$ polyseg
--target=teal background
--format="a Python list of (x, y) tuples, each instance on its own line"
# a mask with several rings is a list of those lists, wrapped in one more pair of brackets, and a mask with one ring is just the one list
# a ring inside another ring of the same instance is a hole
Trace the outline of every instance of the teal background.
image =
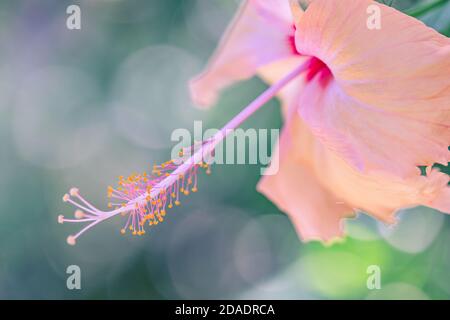
[[(343, 243), (327, 247), (317, 243), (301, 244), (287, 217), (254, 189), (259, 177), (260, 166), (227, 165), (214, 167), (212, 176), (200, 175), (199, 192), (184, 199), (182, 206), (170, 212), (165, 222), (142, 237), (121, 236), (119, 232), (123, 222), (120, 218), (99, 225), (82, 237), (74, 248), (66, 245), (65, 238), (78, 230), (78, 225), (57, 225), (57, 214), (70, 215), (74, 210), (60, 200), (70, 187), (75, 186), (99, 207), (106, 208), (106, 187), (117, 182), (117, 176), (147, 170), (153, 163), (168, 160), (172, 145), (170, 134), (176, 128), (193, 129), (193, 120), (202, 120), (205, 127), (218, 128), (267, 87), (256, 78), (233, 86), (225, 92), (217, 106), (209, 111), (196, 110), (190, 103), (186, 83), (206, 62), (237, 7), (238, 0), (162, 0), (0, 1), (0, 299), (194, 299), (199, 298), (338, 299), (448, 299), (450, 295), (450, 221), (448, 217), (427, 208), (417, 208), (401, 214), (401, 221), (395, 229), (388, 228), (365, 216), (346, 224), (349, 234)], [(281, 120), (277, 101), (272, 101), (246, 123), (245, 127), (280, 128)], [(419, 18), (445, 35), (450, 36), (450, 3)], [(82, 30), (72, 32), (66, 28), (66, 7), (71, 4), (79, 4), (82, 12)], [(82, 289), (71, 291), (66, 288), (66, 267), (74, 264), (80, 266), (82, 273)], [(379, 265), (382, 272), (382, 289), (370, 291), (366, 286), (368, 265)], [(394, 1), (395, 7), (405, 11), (427, 1)]]

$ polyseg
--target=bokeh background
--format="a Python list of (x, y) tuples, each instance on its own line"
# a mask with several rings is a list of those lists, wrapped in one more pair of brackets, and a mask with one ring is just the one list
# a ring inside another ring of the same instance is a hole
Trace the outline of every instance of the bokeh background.
[[(209, 111), (196, 110), (190, 103), (186, 83), (204, 65), (238, 5), (236, 0), (115, 0), (57, 1), (1, 0), (0, 5), (0, 299), (157, 299), (184, 298), (347, 299), (448, 299), (450, 295), (450, 218), (427, 208), (415, 208), (402, 213), (399, 224), (395, 228), (383, 226), (364, 214), (347, 223), (348, 236), (343, 243), (327, 247), (317, 243), (301, 244), (287, 217), (254, 189), (259, 177), (260, 166), (226, 165), (214, 167), (212, 176), (200, 175), (200, 191), (184, 200), (182, 206), (170, 212), (165, 222), (142, 237), (121, 236), (119, 232), (123, 222), (120, 218), (99, 225), (80, 239), (74, 248), (66, 244), (66, 236), (78, 230), (79, 225), (57, 224), (57, 214), (71, 215), (73, 209), (61, 201), (62, 195), (73, 185), (102, 209), (106, 207), (106, 186), (116, 182), (118, 176), (146, 170), (154, 163), (168, 160), (171, 149), (170, 133), (176, 128), (193, 129), (193, 120), (202, 120), (205, 127), (218, 128), (266, 87), (260, 80), (254, 79), (239, 84), (226, 91), (216, 108)], [(280, 128), (281, 122), (277, 101), (273, 101), (249, 121), (246, 126), (258, 128)], [(450, 3), (419, 18), (444, 34), (450, 36)], [(82, 272), (82, 289), (71, 291), (66, 288), (66, 267), (73, 264), (79, 265)], [(82, 30), (66, 29), (66, 7), (71, 4), (81, 5)], [(368, 265), (379, 265), (382, 272), (382, 289), (370, 291), (366, 286)], [(397, 0), (393, 5), (403, 11), (428, 1)]]

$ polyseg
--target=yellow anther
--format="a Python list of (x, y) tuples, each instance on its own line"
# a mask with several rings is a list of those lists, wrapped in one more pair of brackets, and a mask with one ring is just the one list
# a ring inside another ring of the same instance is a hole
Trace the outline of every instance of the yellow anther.
[(197, 187), (194, 187), (190, 190), (195, 193), (196, 192), (198, 191)]
[(160, 212), (162, 216), (165, 216), (166, 215), (166, 211), (165, 210), (161, 210), (161, 212)]
[(184, 195), (189, 195), (189, 191), (187, 189), (184, 191)]
[(174, 206), (170, 203), (168, 206), (168, 208), (172, 208)]
[(112, 204), (110, 203), (107, 204), (108, 208), (112, 208)]
[(126, 231), (123, 227), (120, 231), (120, 232), (122, 235), (126, 233)]
[(176, 200), (175, 203), (176, 206), (179, 206), (181, 204), (180, 201)]

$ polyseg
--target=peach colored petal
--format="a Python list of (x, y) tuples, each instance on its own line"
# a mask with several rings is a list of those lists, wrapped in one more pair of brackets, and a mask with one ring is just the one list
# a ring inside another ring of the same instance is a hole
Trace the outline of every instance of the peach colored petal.
[(427, 170), (427, 176), (417, 176), (405, 179), (383, 172), (366, 174), (357, 170), (321, 143), (314, 135), (308, 127), (299, 120), (292, 138), (296, 145), (297, 153), (297, 160), (302, 166), (306, 163), (311, 168), (311, 172), (315, 174), (322, 185), (335, 194), (350, 207), (364, 211), (381, 220), (390, 223), (395, 221), (394, 215), (399, 209), (424, 205), (450, 214), (450, 202), (448, 198), (450, 190), (448, 186), (449, 176), (436, 170)]
[(328, 147), (355, 167), (365, 172), (383, 171), (403, 177), (410, 177), (418, 175), (417, 166), (450, 161), (450, 83), (450, 40), (417, 20), (391, 8), (377, 3), (381, 11), (381, 30), (370, 30), (367, 26), (367, 7), (376, 3), (368, 0), (343, 0), (337, 1), (317, 0), (312, 2), (298, 24), (296, 35), (297, 50), (302, 54), (315, 56), (327, 64), (333, 75), (333, 80), (325, 87), (315, 79), (307, 85), (299, 100), (299, 113), (317, 137)]
[(338, 194), (347, 203), (356, 209), (364, 211), (379, 219), (388, 223), (395, 222), (395, 213), (400, 209), (423, 205), (439, 210), (446, 213), (450, 213), (450, 203), (445, 197), (449, 195), (449, 187), (447, 186), (449, 179), (447, 175), (438, 171), (434, 171), (427, 176), (422, 176), (412, 177), (405, 180), (389, 175), (384, 176), (379, 174), (363, 174), (347, 164), (347, 163), (323, 147), (320, 159), (315, 159), (315, 170), (316, 174), (320, 173), (319, 179)]
[(311, 240), (318, 240), (329, 241), (343, 235), (342, 219), (353, 216), (356, 211), (364, 211), (376, 218), (387, 223), (396, 223), (395, 213), (401, 209), (422, 205), (436, 209), (446, 213), (450, 213), (450, 189), (447, 184), (449, 180), (448, 176), (436, 170), (428, 170), (427, 176), (417, 176), (405, 180), (389, 174), (365, 174), (355, 169), (322, 144), (300, 118), (294, 114), (289, 121), (289, 125), (284, 128), (280, 141), (279, 151), (280, 153), (279, 162), (271, 165), (280, 167), (278, 173), (272, 176), (264, 176), (258, 184), (258, 190), (265, 195), (290, 217), (301, 238), (306, 241)]
[(213, 105), (216, 101), (220, 90), (234, 82), (252, 77), (260, 67), (293, 55), (292, 46), (289, 42), (289, 35), (294, 35), (293, 22), (288, 1), (284, 0), (246, 0), (241, 6), (236, 16), (228, 29), (219, 46), (204, 72), (190, 82), (190, 87), (193, 100), (198, 106), (207, 107)]
[(329, 148), (361, 171), (368, 172), (386, 171), (398, 175), (416, 176), (420, 172), (416, 166), (423, 165), (431, 165), (436, 162), (446, 163), (448, 154), (447, 144), (441, 142), (441, 135), (432, 134), (432, 128), (420, 121), (398, 113), (390, 113), (385, 110), (366, 105), (354, 99), (343, 92), (337, 81), (332, 81), (326, 89), (322, 88), (318, 79), (313, 79), (303, 89), (302, 95), (299, 99), (299, 113), (317, 137)]
[(441, 190), (436, 196), (432, 201), (431, 199), (429, 206), (444, 213), (450, 213), (450, 188), (448, 187), (446, 188), (442, 188)]
[(279, 149), (274, 152), (280, 152), (279, 163), (270, 164), (279, 168), (278, 172), (274, 175), (264, 176), (259, 183), (257, 189), (278, 206), (280, 210), (287, 213), (300, 237), (305, 241), (318, 240), (329, 242), (335, 239), (343, 236), (342, 218), (351, 216), (353, 210), (322, 185), (308, 163), (299, 161), (297, 155), (299, 149), (296, 148), (296, 142), (292, 141), (292, 130), (297, 130), (295, 127), (300, 123), (293, 118), (292, 126), (286, 124), (280, 139)]

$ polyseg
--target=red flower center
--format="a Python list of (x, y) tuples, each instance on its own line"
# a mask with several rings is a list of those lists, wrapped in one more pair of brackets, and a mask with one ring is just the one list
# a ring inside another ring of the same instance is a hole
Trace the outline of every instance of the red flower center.
[[(306, 73), (306, 81), (310, 82), (309, 81), (313, 80), (316, 76), (319, 77), (319, 81), (322, 87), (326, 87), (328, 83), (333, 77), (331, 70), (329, 68), (323, 61), (316, 57), (310, 57), (310, 65), (308, 70)], [(288, 38), (288, 43), (291, 50), (294, 55), (302, 55), (297, 49), (295, 43), (295, 27), (294, 25), (292, 34)]]

